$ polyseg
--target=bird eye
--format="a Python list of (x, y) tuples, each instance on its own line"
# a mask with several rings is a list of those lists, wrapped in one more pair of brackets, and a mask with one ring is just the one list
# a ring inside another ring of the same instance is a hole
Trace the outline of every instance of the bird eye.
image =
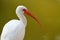
[(23, 12), (26, 13), (26, 9), (23, 9)]
[(26, 11), (26, 9), (23, 9), (23, 11)]

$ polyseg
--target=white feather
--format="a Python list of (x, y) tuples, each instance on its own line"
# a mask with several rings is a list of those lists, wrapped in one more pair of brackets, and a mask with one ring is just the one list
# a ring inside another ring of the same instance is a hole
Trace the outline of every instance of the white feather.
[(18, 6), (16, 10), (16, 13), (19, 19), (20, 20), (12, 20), (5, 24), (3, 28), (1, 36), (1, 40), (23, 40), (25, 35), (25, 29), (27, 22), (27, 21), (24, 15), (23, 16), (23, 11), (22, 10), (27, 8), (23, 6)]
[(10, 21), (6, 24), (5, 25), (2, 32), (1, 39), (2, 40), (23, 40), (25, 33), (25, 26), (22, 21), (16, 20), (12, 20)]

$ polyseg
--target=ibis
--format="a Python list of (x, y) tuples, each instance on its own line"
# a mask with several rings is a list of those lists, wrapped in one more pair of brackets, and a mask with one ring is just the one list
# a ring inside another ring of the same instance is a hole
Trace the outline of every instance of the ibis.
[(27, 25), (27, 20), (25, 16), (24, 15), (24, 14), (28, 15), (34, 19), (37, 23), (41, 25), (41, 24), (37, 18), (30, 13), (26, 7), (21, 5), (22, 6), (17, 6), (16, 11), (16, 15), (18, 16), (19, 20), (14, 20), (16, 19), (11, 20), (4, 25), (1, 35), (1, 40), (23, 40), (25, 35), (25, 29)]

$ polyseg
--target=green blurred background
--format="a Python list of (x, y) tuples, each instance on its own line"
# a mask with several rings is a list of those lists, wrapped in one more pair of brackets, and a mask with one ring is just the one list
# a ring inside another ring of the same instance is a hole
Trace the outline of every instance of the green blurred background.
[(24, 40), (58, 40), (60, 36), (59, 37), (60, 33), (60, 0), (0, 0), (0, 35), (2, 30), (2, 29), (5, 23), (9, 21), (10, 20), (14, 19), (18, 19), (18, 17), (16, 15), (15, 10), (18, 5), (23, 5), (27, 7), (29, 11), (39, 19), (44, 26), (45, 28), (45, 30), (42, 30), (42, 29), (33, 19), (26, 15), (25, 16), (27, 17), (28, 23), (26, 29), (26, 34)]

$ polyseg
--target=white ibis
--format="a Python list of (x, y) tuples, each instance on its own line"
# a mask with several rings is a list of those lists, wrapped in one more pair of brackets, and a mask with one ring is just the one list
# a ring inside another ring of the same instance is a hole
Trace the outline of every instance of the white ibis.
[(23, 15), (26, 14), (30, 16), (34, 19), (41, 25), (39, 21), (29, 12), (25, 6), (18, 6), (16, 9), (16, 13), (19, 19), (20, 20), (12, 20), (5, 24), (4, 28), (3, 28), (1, 36), (1, 40), (23, 40), (24, 38), (25, 32), (25, 28), (27, 24), (27, 20), (25, 16)]

